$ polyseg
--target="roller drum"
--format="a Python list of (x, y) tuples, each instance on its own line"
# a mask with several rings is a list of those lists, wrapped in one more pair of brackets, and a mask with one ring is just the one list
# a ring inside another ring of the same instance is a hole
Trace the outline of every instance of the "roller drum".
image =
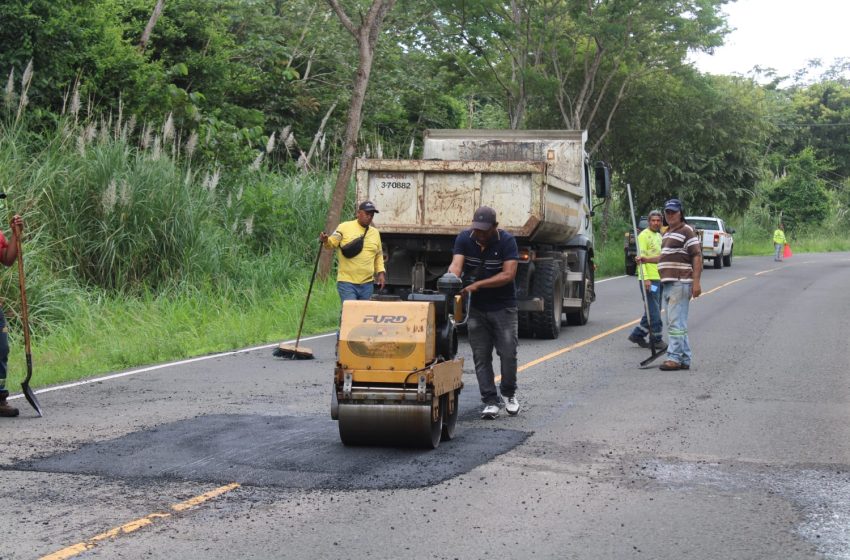
[(390, 404), (357, 404), (340, 402), (338, 409), (339, 436), (345, 445), (403, 446), (431, 448), (436, 448), (439, 444), (443, 429), (442, 410), (438, 411), (436, 421), (432, 420), (432, 403)]

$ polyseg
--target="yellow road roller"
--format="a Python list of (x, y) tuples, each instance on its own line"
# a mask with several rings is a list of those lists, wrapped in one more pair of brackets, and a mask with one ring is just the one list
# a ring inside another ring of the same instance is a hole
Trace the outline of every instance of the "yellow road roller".
[(442, 439), (449, 440), (454, 437), (458, 416), (458, 402), (462, 384), (463, 358), (456, 358), (457, 344), (456, 326), (462, 313), (458, 293), (462, 287), (461, 280), (452, 274), (447, 274), (438, 281), (438, 290), (409, 294), (406, 300), (392, 296), (379, 296), (368, 301), (346, 301), (343, 305), (337, 352), (338, 359), (334, 374), (334, 391), (331, 412), (332, 418), (338, 421), (340, 438), (345, 445), (404, 446), (436, 448)]

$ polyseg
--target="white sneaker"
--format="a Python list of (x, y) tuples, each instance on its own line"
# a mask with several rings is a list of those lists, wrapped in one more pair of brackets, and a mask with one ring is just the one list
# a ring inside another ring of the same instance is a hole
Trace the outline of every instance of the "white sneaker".
[(508, 414), (512, 416), (517, 415), (520, 410), (520, 405), (516, 396), (512, 396), (505, 399), (505, 408)]
[(494, 419), (498, 416), (499, 412), (499, 406), (494, 404), (490, 404), (485, 406), (482, 411), (481, 416), (482, 419)]

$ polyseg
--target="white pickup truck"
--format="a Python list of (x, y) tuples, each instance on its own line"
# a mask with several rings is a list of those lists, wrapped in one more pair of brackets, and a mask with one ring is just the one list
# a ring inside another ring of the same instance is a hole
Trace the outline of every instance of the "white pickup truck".
[(722, 219), (715, 217), (689, 216), (685, 220), (693, 229), (702, 231), (702, 253), (704, 259), (713, 259), (713, 268), (718, 269), (724, 266), (731, 266), (733, 254), (733, 234), (735, 230), (729, 227)]

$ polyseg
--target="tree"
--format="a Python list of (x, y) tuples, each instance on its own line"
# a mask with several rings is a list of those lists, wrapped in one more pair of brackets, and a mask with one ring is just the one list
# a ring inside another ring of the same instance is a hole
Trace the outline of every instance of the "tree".
[(770, 108), (763, 89), (750, 79), (721, 76), (704, 76), (690, 68), (682, 68), (678, 73), (652, 73), (636, 81), (633, 92), (614, 121), (615, 133), (610, 136), (604, 147), (620, 176), (631, 183), (636, 194), (636, 207), (644, 209), (658, 208), (666, 198), (676, 196), (684, 200), (688, 214), (742, 214), (752, 198), (756, 184), (763, 175), (766, 146), (775, 129), (768, 112)]
[[(338, 174), (329, 208), (325, 231), (331, 231), (339, 223), (353, 169), (354, 159), (362, 118), (362, 111), (371, 72), (375, 48), (384, 19), (394, 6), (396, 0), (373, 0), (371, 6), (365, 16), (361, 18), (360, 26), (356, 26), (338, 0), (327, 0), (343, 26), (355, 39), (358, 49), (358, 67), (353, 81), (351, 98)], [(330, 272), (332, 253), (326, 251), (322, 256), (319, 274), (321, 278), (326, 278)]]
[(158, 20), (161, 15), (165, 5), (165, 0), (157, 0), (156, 4), (154, 8), (148, 23), (145, 28), (139, 43), (139, 50), (144, 51), (148, 41), (149, 41), (151, 34)]
[(611, 119), (625, 95), (632, 80), (652, 69), (679, 67), (690, 49), (708, 49), (719, 45), (726, 28), (718, 10), (726, 0), (655, 1), (623, 0), (616, 2), (596, 0), (474, 0), (463, 2), (433, 0), (438, 11), (434, 19), (439, 47), (454, 53), (460, 65), (474, 81), (493, 93), (501, 92), (512, 129), (524, 127), (529, 112), (534, 123), (550, 129), (555, 118), (569, 129), (591, 129), (591, 152), (596, 149), (610, 130)]
[(797, 232), (820, 225), (829, 213), (829, 197), (823, 175), (831, 170), (830, 165), (818, 159), (813, 148), (808, 147), (788, 160), (787, 175), (778, 182), (768, 194), (768, 199), (772, 205), (775, 214), (781, 213), (783, 222), (789, 231)]

